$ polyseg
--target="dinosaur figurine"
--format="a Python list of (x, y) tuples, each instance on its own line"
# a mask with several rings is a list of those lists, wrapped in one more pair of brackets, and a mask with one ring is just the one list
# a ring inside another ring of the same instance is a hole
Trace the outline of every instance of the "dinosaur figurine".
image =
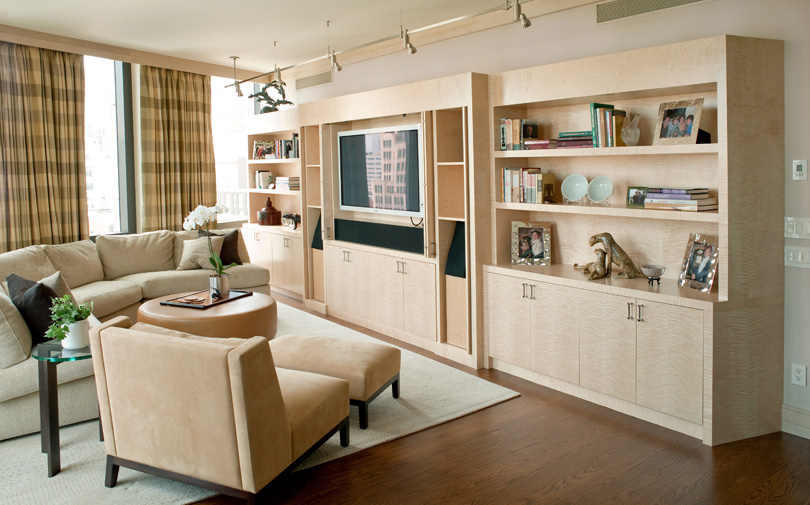
[(606, 258), (605, 262), (606, 268), (606, 275), (610, 276), (613, 264), (617, 265), (621, 271), (618, 276), (623, 275), (630, 279), (644, 275), (635, 265), (627, 254), (615, 241), (610, 233), (606, 232), (594, 235), (589, 240), (589, 244), (593, 246), (598, 243), (602, 244), (606, 253)]
[(592, 280), (604, 278), (607, 274), (606, 263), (605, 264), (606, 254), (605, 250), (596, 248), (594, 251), (597, 257), (596, 261), (587, 263), (583, 265), (573, 264), (574, 268), (583, 272), (583, 274), (589, 275), (588, 279)]
[[(259, 100), (267, 103), (267, 105), (263, 106), (260, 113), (273, 112), (278, 111), (278, 105), (295, 105), (290, 101), (286, 99), (286, 93), (282, 85), (276, 80), (274, 80), (263, 86), (261, 91), (249, 95), (249, 98), (256, 98)], [(281, 98), (279, 100), (275, 100), (269, 96), (267, 89), (271, 87), (275, 88)]]

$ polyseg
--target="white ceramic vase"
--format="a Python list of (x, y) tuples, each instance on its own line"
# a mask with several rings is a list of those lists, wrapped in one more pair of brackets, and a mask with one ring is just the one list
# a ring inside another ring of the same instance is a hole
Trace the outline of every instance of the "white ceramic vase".
[(65, 349), (80, 349), (89, 346), (89, 320), (82, 320), (69, 325), (67, 336), (61, 340), (62, 346)]
[(228, 298), (230, 293), (229, 284), (229, 275), (224, 273), (221, 277), (215, 275), (209, 276), (209, 294), (212, 300), (223, 298)]

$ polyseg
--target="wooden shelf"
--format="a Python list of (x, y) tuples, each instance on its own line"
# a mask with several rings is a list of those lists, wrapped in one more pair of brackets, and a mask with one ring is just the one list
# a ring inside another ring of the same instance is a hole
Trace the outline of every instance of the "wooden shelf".
[(439, 220), (449, 221), (460, 222), (466, 222), (465, 218), (461, 217), (441, 216), (438, 217)]
[(321, 205), (307, 205), (308, 208), (316, 209), (320, 209), (322, 208)]
[(273, 164), (290, 163), (299, 162), (301, 158), (283, 158), (279, 159), (249, 159), (247, 163), (254, 164)]
[(302, 191), (298, 190), (287, 190), (267, 189), (263, 189), (251, 188), (247, 190), (249, 193), (258, 194), (288, 195), (293, 196), (300, 196)]
[(569, 148), (534, 150), (508, 151), (494, 151), (494, 158), (525, 158), (570, 157), (617, 156), (662, 155), (716, 154), (719, 152), (719, 144), (697, 144), (693, 145), (672, 145), (650, 146), (597, 148)]
[(674, 211), (628, 208), (623, 205), (585, 205), (541, 204), (513, 203), (498, 202), (494, 204), (496, 209), (567, 214), (576, 214), (597, 216), (623, 217), (679, 221), (687, 221), (709, 223), (719, 223), (719, 215), (717, 211), (694, 212), (688, 211)]
[(438, 162), (436, 163), (437, 167), (448, 166), (460, 167), (464, 167), (466, 162), (462, 161), (457, 161), (459, 162)]
[(320, 169), (321, 165), (319, 164), (308, 164), (307, 163), (306, 168), (311, 168)]

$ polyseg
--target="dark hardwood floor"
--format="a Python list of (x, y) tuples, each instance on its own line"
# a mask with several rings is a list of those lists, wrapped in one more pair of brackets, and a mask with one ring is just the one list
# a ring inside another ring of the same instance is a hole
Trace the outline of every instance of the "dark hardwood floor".
[[(480, 377), (520, 392), (520, 397), (438, 426), (282, 478), (263, 494), (263, 503), (283, 505), (414, 504), (810, 504), (810, 440), (781, 432), (712, 448), (703, 445), (700, 441), (494, 370), (471, 371)], [(357, 326), (342, 324), (453, 366), (456, 364)], [(242, 502), (225, 496), (199, 502), (206, 505), (234, 505)], [(277, 295), (279, 301), (302, 309), (299, 303)], [(402, 395), (407, 395), (407, 384), (403, 384)]]

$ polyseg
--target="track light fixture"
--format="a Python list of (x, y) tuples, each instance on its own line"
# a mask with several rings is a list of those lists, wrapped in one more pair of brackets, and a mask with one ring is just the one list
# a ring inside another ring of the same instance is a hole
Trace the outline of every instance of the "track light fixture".
[(514, 21), (520, 21), (522, 28), (527, 28), (531, 26), (531, 22), (528, 18), (522, 11), (520, 5), (520, 0), (514, 0), (513, 13), (514, 11)]
[(409, 37), (408, 30), (404, 28), (403, 35), (403, 47), (407, 50), (409, 54), (415, 54), (417, 51), (414, 45), (410, 42)]
[(281, 75), (281, 71), (278, 66), (276, 62), (276, 51), (277, 41), (274, 41), (274, 75), (273, 80), (277, 82), (281, 86), (286, 86), (286, 83), (282, 80)]
[(331, 65), (331, 66), (334, 70), (338, 72), (342, 71), (342, 66), (337, 62), (335, 52), (333, 51), (332, 50), (329, 54)]
[(243, 95), (240, 88), (236, 73), (236, 60), (239, 59), (239, 56), (232, 56), (229, 58), (233, 59), (234, 71), (234, 85), (236, 89), (237, 97), (242, 97)]

